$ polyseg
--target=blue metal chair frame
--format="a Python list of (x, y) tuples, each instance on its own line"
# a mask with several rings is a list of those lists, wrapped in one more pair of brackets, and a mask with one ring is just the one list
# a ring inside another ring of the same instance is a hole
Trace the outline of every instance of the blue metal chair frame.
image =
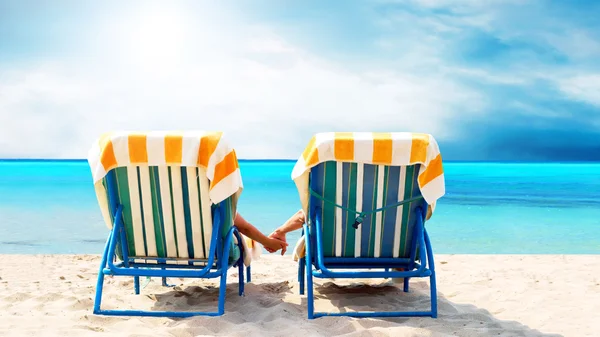
[[(306, 276), (308, 319), (329, 316), (372, 317), (407, 317), (424, 316), (437, 317), (437, 294), (434, 263), (433, 252), (428, 234), (424, 227), (425, 213), (421, 207), (417, 208), (417, 220), (412, 239), (412, 244), (409, 258), (391, 258), (323, 257), (322, 230), (322, 222), (320, 208), (313, 207), (309, 211), (309, 220), (312, 225), (303, 224), (303, 233), (305, 237), (305, 245), (306, 253), (304, 258), (299, 260), (298, 273), (298, 278), (300, 285), (300, 295), (304, 294), (304, 282)], [(409, 279), (413, 277), (430, 277), (431, 311), (359, 312), (343, 312), (335, 313), (314, 311), (313, 277), (324, 278), (404, 278), (403, 291), (409, 292)], [(354, 271), (346, 272), (332, 271), (336, 269), (383, 269), (383, 271)], [(389, 271), (390, 268), (404, 268), (406, 271)], [(422, 263), (416, 262), (417, 248)]]
[[(112, 175), (107, 175), (109, 204), (115, 212), (113, 227), (109, 234), (104, 250), (99, 271), (93, 312), (100, 315), (123, 316), (183, 317), (200, 316), (219, 316), (224, 314), (224, 308), (226, 291), (227, 271), (232, 266), (237, 266), (239, 271), (239, 295), (244, 296), (244, 268), (243, 264), (244, 254), (242, 243), (242, 238), (236, 227), (232, 226), (224, 239), (220, 236), (222, 223), (226, 215), (226, 205), (222, 202), (218, 204), (213, 217), (213, 228), (208, 260), (204, 268), (192, 265), (178, 265), (166, 264), (167, 258), (151, 258), (156, 260), (157, 264), (143, 263), (135, 263), (133, 259), (129, 259), (125, 230), (122, 218), (122, 205), (117, 203), (116, 184)], [(179, 311), (153, 311), (131, 310), (109, 310), (101, 309), (101, 303), (104, 279), (105, 275), (124, 276), (134, 276), (134, 290), (136, 295), (140, 293), (140, 286), (139, 277), (162, 277), (162, 286), (169, 286), (166, 282), (166, 277), (195, 278), (215, 278), (220, 277), (220, 283), (218, 307), (217, 312)], [(230, 265), (228, 262), (231, 244), (234, 234), (237, 239), (240, 252), (240, 258)], [(123, 261), (115, 264), (117, 244), (122, 248)], [(251, 282), (250, 265), (246, 268), (247, 276), (247, 282)], [(219, 257), (215, 264), (215, 256)]]

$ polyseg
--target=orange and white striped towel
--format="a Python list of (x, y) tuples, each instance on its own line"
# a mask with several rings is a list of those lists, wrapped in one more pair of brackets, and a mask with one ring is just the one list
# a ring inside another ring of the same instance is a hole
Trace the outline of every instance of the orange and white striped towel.
[(307, 212), (309, 196), (309, 173), (311, 168), (323, 162), (330, 161), (348, 162), (379, 165), (404, 166), (416, 164), (421, 164), (418, 176), (419, 187), (424, 198), (430, 206), (431, 213), (435, 208), (436, 201), (445, 194), (445, 182), (441, 155), (436, 140), (430, 134), (403, 132), (384, 133), (364, 132), (330, 132), (326, 133), (319, 133), (312, 137), (309, 143), (295, 165), (292, 174), (292, 178), (295, 182), (299, 193), (303, 210)]
[(210, 181), (209, 197), (214, 204), (218, 203), (235, 194), (240, 194), (243, 187), (241, 175), (235, 151), (229, 144), (221, 132), (192, 131), (176, 132), (150, 131), (152, 132), (112, 132), (103, 134), (93, 145), (88, 154), (88, 159), (92, 172), (94, 184), (98, 183), (112, 168), (136, 165), (161, 166), (167, 165), (199, 167), (205, 168), (207, 177)]
[[(120, 131), (105, 133), (93, 144), (88, 154), (88, 162), (90, 166), (97, 195), (107, 226), (112, 228), (107, 210), (106, 192), (102, 185), (102, 180), (110, 170), (118, 167), (137, 166), (175, 166), (198, 167), (203, 168), (210, 183), (208, 195), (212, 203), (218, 203), (233, 195), (232, 201), (233, 215), (236, 211), (238, 199), (243, 187), (239, 165), (235, 151), (227, 141), (222, 132), (190, 131), (175, 132), (167, 131), (133, 132)], [(244, 237), (245, 259), (246, 266), (250, 263), (249, 258), (260, 256), (260, 247), (251, 239)]]

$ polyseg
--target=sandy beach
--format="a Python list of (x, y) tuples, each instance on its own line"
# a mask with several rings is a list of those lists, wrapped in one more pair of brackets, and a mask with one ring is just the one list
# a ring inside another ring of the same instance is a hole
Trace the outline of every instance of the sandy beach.
[[(237, 270), (230, 270), (225, 316), (217, 317), (197, 317), (184, 319), (108, 317), (92, 315), (92, 309), (99, 256), (87, 255), (3, 255), (0, 272), (0, 336), (213, 336), (468, 336), (599, 336), (600, 322), (597, 317), (600, 301), (600, 256), (524, 255), (437, 255), (439, 318), (360, 319), (331, 317), (307, 320), (305, 298), (299, 295), (296, 279), (296, 265), (289, 256), (264, 255), (253, 264), (253, 283), (247, 284), (245, 297), (237, 296)], [(429, 299), (426, 280), (414, 280), (411, 293), (404, 293), (389, 280), (336, 280), (336, 282), (318, 280), (316, 288), (316, 310), (360, 310), (412, 308), (426, 308)], [(218, 291), (215, 281), (188, 279), (168, 279), (176, 288), (165, 288), (160, 285), (160, 279), (142, 280), (142, 295), (133, 295), (132, 278), (107, 278), (103, 308), (138, 308), (159, 310), (215, 307)]]

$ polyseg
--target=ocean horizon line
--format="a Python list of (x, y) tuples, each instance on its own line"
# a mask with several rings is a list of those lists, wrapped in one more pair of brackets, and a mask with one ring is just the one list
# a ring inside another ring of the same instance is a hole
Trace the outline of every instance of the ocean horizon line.
[[(600, 164), (600, 161), (580, 161), (558, 160), (525, 160), (521, 161), (515, 160), (444, 160), (444, 163), (463, 163), (467, 164), (488, 163), (513, 164), (545, 164), (543, 163), (552, 164)], [(87, 159), (81, 158), (0, 158), (0, 162), (87, 162)], [(295, 162), (299, 159), (275, 159), (271, 158), (265, 159), (248, 159), (238, 158), (238, 162)]]

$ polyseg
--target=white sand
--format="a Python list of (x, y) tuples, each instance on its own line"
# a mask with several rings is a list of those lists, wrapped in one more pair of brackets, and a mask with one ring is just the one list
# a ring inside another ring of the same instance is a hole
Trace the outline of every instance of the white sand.
[[(452, 336), (600, 336), (600, 256), (515, 256), (437, 255), (439, 295), (439, 318), (360, 319), (331, 317), (307, 320), (305, 298), (298, 295), (295, 263), (288, 257), (268, 255), (253, 264), (253, 282), (246, 285), (246, 297), (237, 296), (237, 271), (230, 271), (225, 315), (220, 317), (196, 317), (187, 319), (111, 317), (92, 315), (92, 310), (99, 256), (64, 256), (2, 255), (0, 267), (0, 336), (198, 336), (202, 335), (247, 336)], [(161, 287), (159, 278), (152, 279), (139, 296), (133, 295), (132, 278), (107, 278), (103, 308), (181, 309), (206, 308), (207, 303), (215, 309), (218, 291), (215, 281), (169, 279), (179, 286), (174, 289)], [(318, 283), (316, 309), (321, 310), (338, 310), (339, 306), (354, 310), (425, 308), (429, 300), (426, 280), (412, 281), (412, 292), (405, 294), (390, 281), (367, 281), (371, 286), (354, 281), (353, 286), (339, 287), (328, 281)], [(349, 281), (337, 280), (336, 284), (347, 285)]]

